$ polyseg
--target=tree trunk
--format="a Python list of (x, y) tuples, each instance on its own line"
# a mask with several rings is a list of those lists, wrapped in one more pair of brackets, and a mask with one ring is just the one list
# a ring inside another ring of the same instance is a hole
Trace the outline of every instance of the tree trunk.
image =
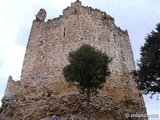
[(87, 120), (90, 120), (90, 91), (88, 86), (87, 91)]

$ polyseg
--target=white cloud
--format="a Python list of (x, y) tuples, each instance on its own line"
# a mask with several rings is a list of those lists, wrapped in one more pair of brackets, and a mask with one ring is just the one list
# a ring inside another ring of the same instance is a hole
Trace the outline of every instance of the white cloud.
[(148, 94), (148, 96), (144, 95), (143, 95), (145, 102), (147, 110), (147, 114), (150, 115), (158, 115), (158, 118), (156, 118), (150, 117), (149, 120), (159, 120), (160, 116), (160, 99), (157, 99), (157, 94), (154, 96), (153, 96), (152, 100), (149, 96)]
[(1, 65), (0, 72), (3, 75), (1, 76), (5, 76), (10, 73), (15, 73), (19, 71), (16, 70), (18, 65), (19, 65), (19, 61), (15, 60), (16, 55), (18, 57), (20, 56), (18, 56), (21, 51), (19, 47), (19, 46), (16, 45), (15, 40), (18, 28), (17, 24), (13, 21), (7, 21), (2, 13), (1, 15), (0, 13), (0, 20), (1, 18), (0, 27), (1, 25), (0, 34), (1, 32), (0, 39), (0, 44), (1, 48), (0, 49), (1, 53), (0, 55), (1, 61), (3, 64)]
[(18, 28), (19, 28), (15, 21), (11, 20), (12, 21), (8, 21), (3, 13), (0, 13), (0, 32), (0, 66), (0, 94), (1, 98), (3, 93), (4, 94), (5, 89), (9, 74), (10, 75), (14, 76), (12, 77), (18, 80), (19, 78), (20, 80), (20, 74), (23, 60), (24, 52), (24, 48), (22, 48), (15, 43), (16, 39), (15, 39), (17, 34)]
[(2, 7), (6, 7), (10, 6), (10, 4), (9, 0), (0, 0), (0, 6)]

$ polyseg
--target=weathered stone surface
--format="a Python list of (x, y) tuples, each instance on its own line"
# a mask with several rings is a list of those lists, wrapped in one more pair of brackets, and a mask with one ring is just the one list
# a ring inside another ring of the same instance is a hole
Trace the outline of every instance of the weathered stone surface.
[(46, 9), (40, 9), (40, 10), (36, 15), (36, 21), (43, 22), (44, 22), (45, 18), (46, 18), (47, 14), (45, 10)]
[(14, 98), (16, 94), (16, 91), (18, 91), (20, 85), (20, 81), (14, 81), (11, 76), (9, 76), (7, 86), (6, 88), (4, 97), (10, 98)]
[(126, 118), (124, 113), (139, 113), (141, 114), (146, 113), (145, 106), (140, 91), (138, 90), (136, 81), (130, 72), (135, 69), (132, 51), (127, 31), (123, 31), (115, 25), (113, 18), (100, 10), (82, 6), (80, 1), (77, 1), (71, 4), (71, 6), (63, 10), (63, 14), (57, 18), (51, 19), (46, 22), (44, 22), (45, 17), (39, 17), (38, 19), (43, 21), (34, 20), (27, 46), (22, 71), (21, 79), (19, 82), (15, 82), (11, 77), (9, 78), (1, 109), (0, 110), (0, 119), (5, 120), (30, 120), (51, 119), (53, 115), (57, 115), (63, 120), (85, 120), (87, 114), (86, 111), (86, 99), (85, 95), (80, 94), (78, 90), (74, 87), (68, 87), (68, 84), (66, 83), (62, 74), (63, 67), (68, 63), (68, 59), (67, 59), (69, 52), (78, 49), (82, 44), (87, 43), (109, 55), (113, 60), (109, 67), (111, 72), (111, 74), (104, 86), (97, 96), (93, 95), (91, 97), (91, 116), (92, 120), (129, 120), (136, 119), (143, 120), (146, 118)]

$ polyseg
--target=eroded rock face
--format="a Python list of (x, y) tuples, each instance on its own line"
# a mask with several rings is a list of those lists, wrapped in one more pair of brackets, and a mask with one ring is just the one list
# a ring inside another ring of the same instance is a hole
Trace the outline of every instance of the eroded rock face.
[(104, 86), (97, 96), (93, 95), (91, 97), (91, 116), (92, 120), (129, 120), (136, 119), (143, 120), (146, 118), (130, 118), (125, 116), (125, 114), (137, 113), (142, 114), (146, 113), (145, 106), (140, 91), (138, 90), (136, 81), (130, 72), (135, 69), (132, 51), (127, 31), (123, 31), (114, 24), (114, 19), (110, 16), (100, 10), (82, 6), (80, 1), (77, 0), (76, 2), (71, 4), (71, 6), (63, 10), (63, 15), (45, 22), (44, 21), (46, 14), (43, 14), (42, 17), (37, 18), (43, 22), (34, 19), (31, 31), (27, 47), (23, 65), (21, 79), (19, 82), (15, 82), (11, 77), (9, 78), (5, 94), (2, 100), (3, 104), (0, 110), (0, 119), (5, 120), (50, 120), (54, 114), (63, 120), (83, 120), (87, 117), (86, 108), (86, 99), (85, 95), (80, 94), (76, 87), (68, 87), (68, 85), (65, 81), (62, 72), (64, 66), (68, 64), (68, 59), (67, 59), (69, 52), (77, 49), (84, 43), (88, 44), (104, 52), (113, 59), (109, 67), (111, 72), (111, 74)]

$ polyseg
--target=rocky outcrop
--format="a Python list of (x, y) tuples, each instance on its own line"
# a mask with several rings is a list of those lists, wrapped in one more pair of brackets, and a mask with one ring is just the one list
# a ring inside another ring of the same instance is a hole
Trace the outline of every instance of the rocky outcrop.
[(10, 76), (9, 78), (5, 94), (2, 100), (2, 106), (0, 109), (0, 119), (5, 120), (51, 120), (56, 119), (56, 116), (63, 120), (85, 120), (87, 115), (86, 110), (86, 95), (80, 94), (77, 88), (69, 86), (67, 82), (65, 82), (62, 72), (64, 66), (68, 64), (68, 53), (77, 49), (84, 43), (88, 44), (104, 52), (113, 59), (111, 64), (109, 66), (111, 74), (107, 81), (97, 95), (91, 95), (91, 116), (92, 120), (123, 120), (134, 119), (143, 120), (147, 118), (131, 118), (125, 115), (137, 113), (142, 114), (146, 114), (145, 106), (142, 97), (141, 92), (138, 90), (136, 80), (132, 74), (132, 70), (135, 70), (133, 55), (127, 31), (123, 31), (114, 24), (114, 19), (110, 16), (100, 10), (89, 7), (82, 6), (80, 1), (77, 1), (71, 4), (71, 6), (63, 10), (63, 14), (57, 18), (51, 19), (46, 22), (44, 20), (46, 16), (45, 10), (41, 9), (42, 14), (38, 13), (35, 21), (34, 19), (27, 46), (22, 71), (21, 80), (15, 82)]
[[(79, 93), (77, 89), (73, 87), (68, 87), (67, 82), (60, 82), (54, 83), (56, 82), (52, 83), (49, 85), (45, 86), (29, 87), (23, 88), (23, 91), (17, 91), (17, 96), (13, 98), (9, 97), (10, 98), (4, 97), (2, 101), (3, 102), (1, 114), (0, 118), (3, 120), (12, 120), (10, 119), (27, 120), (50, 119), (54, 114), (63, 120), (83, 120), (87, 117), (86, 108), (86, 96)], [(130, 114), (135, 113), (144, 113), (145, 111), (143, 101), (141, 97), (141, 93), (137, 91), (138, 92), (133, 92), (134, 88), (130, 87), (131, 83), (125, 83), (117, 88), (115, 84), (109, 84), (113, 80), (113, 76), (112, 79), (108, 79), (107, 83), (102, 90), (99, 90), (99, 94), (91, 96), (91, 114), (92, 120), (128, 120), (128, 117), (125, 116), (126, 113)], [(118, 80), (123, 82), (123, 77)], [(137, 119), (137, 118), (129, 118), (132, 120)], [(138, 118), (140, 120), (144, 120), (144, 118)], [(136, 86), (133, 83), (131, 86)], [(130, 80), (134, 80), (132, 77)]]

